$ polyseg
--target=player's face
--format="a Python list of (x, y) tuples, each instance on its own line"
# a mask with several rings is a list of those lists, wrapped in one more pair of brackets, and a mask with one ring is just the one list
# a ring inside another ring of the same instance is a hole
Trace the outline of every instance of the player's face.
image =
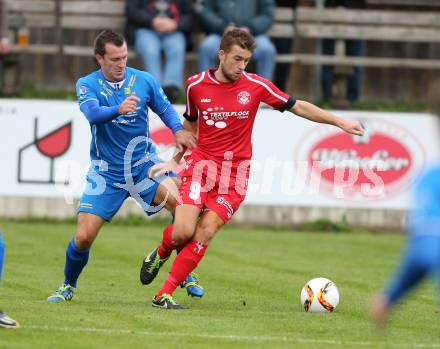
[(124, 78), (127, 61), (128, 52), (126, 43), (119, 47), (111, 43), (107, 43), (105, 47), (106, 51), (105, 56), (95, 55), (97, 60), (106, 79), (110, 81), (118, 81)]
[(224, 75), (228, 80), (232, 82), (236, 81), (240, 78), (242, 74), (249, 62), (252, 56), (252, 52), (237, 45), (233, 45), (231, 49), (227, 52), (220, 50), (219, 53), (219, 59), (220, 63), (219, 67)]

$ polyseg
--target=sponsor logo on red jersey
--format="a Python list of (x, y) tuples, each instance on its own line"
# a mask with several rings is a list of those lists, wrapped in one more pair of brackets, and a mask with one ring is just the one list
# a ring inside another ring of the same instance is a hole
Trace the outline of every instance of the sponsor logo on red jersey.
[(211, 108), (207, 108), (206, 110), (202, 110), (201, 113), (205, 122), (209, 126), (214, 126), (221, 129), (225, 128), (227, 125), (227, 121), (230, 117), (234, 117), (238, 119), (247, 119), (250, 114), (250, 110), (230, 111), (225, 111), (223, 107), (213, 107)]

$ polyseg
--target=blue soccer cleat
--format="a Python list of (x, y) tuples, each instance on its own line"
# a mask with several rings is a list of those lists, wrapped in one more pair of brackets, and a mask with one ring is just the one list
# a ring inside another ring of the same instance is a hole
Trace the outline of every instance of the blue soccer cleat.
[(68, 284), (62, 284), (56, 291), (50, 295), (47, 299), (48, 302), (57, 302), (70, 301), (73, 297), (74, 292), (75, 288)]
[(185, 280), (181, 285), (182, 288), (186, 288), (187, 294), (192, 297), (201, 298), (204, 296), (204, 290), (202, 286), (200, 284), (198, 279), (194, 273), (192, 273), (187, 276)]

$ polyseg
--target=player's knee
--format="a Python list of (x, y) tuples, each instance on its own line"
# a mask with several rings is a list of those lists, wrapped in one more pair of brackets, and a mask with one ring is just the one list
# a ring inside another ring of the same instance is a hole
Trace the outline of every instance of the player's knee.
[(174, 196), (170, 195), (169, 196), (166, 202), (165, 207), (169, 212), (173, 213), (175, 212), (176, 202), (176, 198)]
[(94, 241), (96, 237), (98, 232), (96, 230), (93, 226), (86, 224), (79, 224), (75, 235), (75, 245), (80, 249), (86, 249), (90, 248)]
[(216, 225), (210, 222), (201, 222), (197, 228), (194, 238), (196, 240), (206, 244), (210, 244), (209, 243), (215, 235), (218, 229)]
[(188, 241), (193, 237), (194, 233), (194, 228), (192, 224), (189, 224), (185, 222), (185, 223), (178, 224), (174, 224), (173, 228), (172, 237), (173, 241), (179, 245)]
[(90, 248), (93, 243), (94, 239), (95, 238), (83, 231), (77, 231), (77, 232), (74, 239), (75, 244), (78, 249), (82, 250)]

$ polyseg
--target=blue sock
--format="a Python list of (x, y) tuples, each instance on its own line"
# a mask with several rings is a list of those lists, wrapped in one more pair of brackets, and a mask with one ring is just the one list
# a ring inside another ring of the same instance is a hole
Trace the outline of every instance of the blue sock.
[(64, 273), (65, 277), (64, 283), (73, 286), (71, 287), (76, 287), (78, 277), (87, 263), (89, 256), (89, 249), (80, 250), (76, 247), (74, 243), (74, 239), (72, 239), (69, 244), (66, 251), (66, 261)]
[(1, 282), (3, 267), (4, 256), (5, 250), (5, 243), (3, 239), (1, 231), (0, 232), (0, 280)]

